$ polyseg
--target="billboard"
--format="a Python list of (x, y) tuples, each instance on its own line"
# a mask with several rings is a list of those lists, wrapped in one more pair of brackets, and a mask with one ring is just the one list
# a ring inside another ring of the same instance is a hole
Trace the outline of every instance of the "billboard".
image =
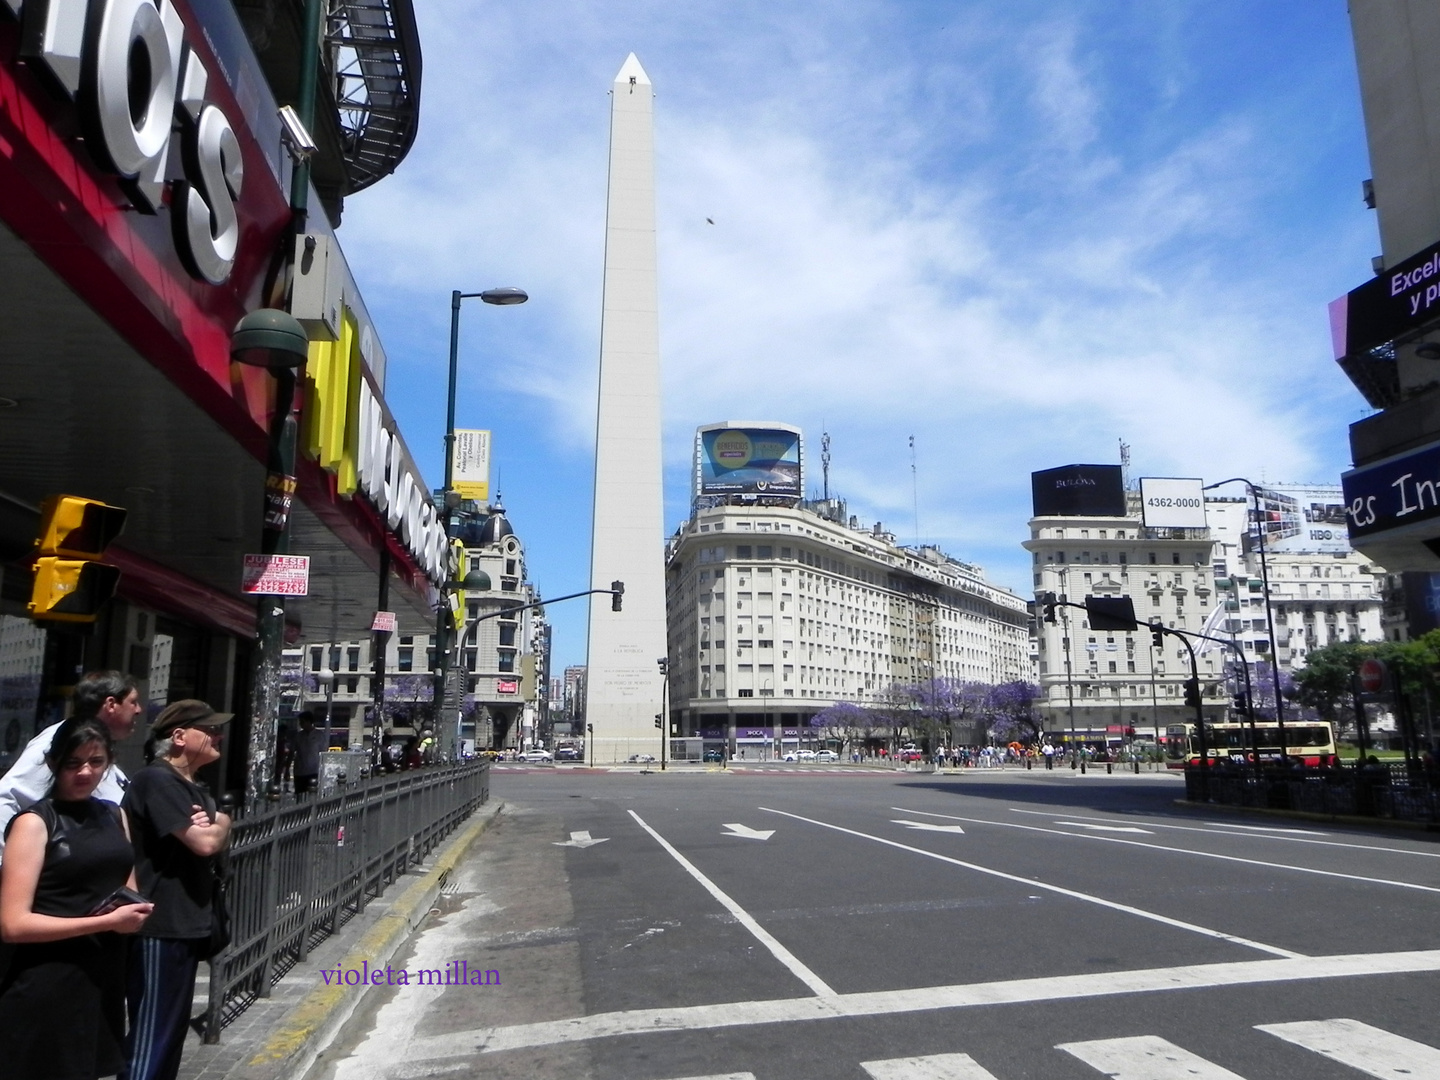
[(1032, 473), (1033, 516), (1074, 516), (1123, 517), (1126, 513), (1126, 502), (1121, 467), (1117, 465), (1074, 464)]
[(1180, 478), (1140, 478), (1140, 484), (1143, 525), (1148, 528), (1203, 528), (1207, 527), (1204, 500), (1202, 479)]
[(799, 499), (802, 495), (800, 436), (799, 430), (779, 428), (726, 426), (700, 429), (698, 433), (698, 495), (703, 497), (742, 494)]
[(1263, 528), (1266, 553), (1349, 553), (1352, 549), (1349, 538), (1344, 497), (1341, 487), (1325, 485), (1272, 485), (1256, 487), (1259, 505), (1258, 522), (1254, 501), (1250, 501), (1247, 550), (1252, 548), (1257, 535)]

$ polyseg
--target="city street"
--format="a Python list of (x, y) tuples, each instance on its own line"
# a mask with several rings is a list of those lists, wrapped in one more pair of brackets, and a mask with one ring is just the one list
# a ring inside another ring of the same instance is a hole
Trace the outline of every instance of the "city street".
[[(616, 1080), (869, 1078), (1118, 1080), (1277, 1080), (1440, 1075), (1433, 1004), (1440, 989), (1440, 847), (1422, 834), (1363, 833), (1302, 822), (1180, 810), (1178, 776), (973, 770), (953, 777), (828, 767), (742, 772), (606, 773), (539, 767), (496, 771), (492, 791), (508, 808), (447, 885), (436, 913), (393, 964), (412, 984), (375, 989), (345, 1038), (322, 1058), (323, 1074), (336, 1080), (462, 1075)], [(467, 985), (418, 986), (423, 971), (459, 972)]]

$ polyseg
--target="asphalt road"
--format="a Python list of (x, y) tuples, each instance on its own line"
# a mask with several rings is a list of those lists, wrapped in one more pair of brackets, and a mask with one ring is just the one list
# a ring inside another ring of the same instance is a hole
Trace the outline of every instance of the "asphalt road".
[(772, 1080), (1097, 1080), (1354, 1080), (1358, 1077), (1440, 1077), (1440, 845), (1420, 834), (1376, 834), (1290, 821), (1177, 810), (1177, 777), (974, 770), (959, 778), (830, 768), (735, 772), (604, 773), (543, 767), (496, 771), (491, 792), (510, 807), (473, 852), (398, 970), (491, 971), (491, 985), (401, 986), (373, 992), (368, 1010), (325, 1061), (334, 1080), (444, 1076), (658, 1080), (709, 1078)]

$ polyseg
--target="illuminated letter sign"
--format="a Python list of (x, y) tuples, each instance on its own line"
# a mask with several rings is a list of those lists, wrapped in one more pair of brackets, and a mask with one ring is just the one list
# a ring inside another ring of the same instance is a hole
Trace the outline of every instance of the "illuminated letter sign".
[(241, 148), (230, 121), (218, 106), (204, 102), (208, 74), (195, 52), (184, 41), (184, 26), (172, 0), (26, 0), (22, 8), (22, 56), (41, 60), (54, 85), (76, 99), (87, 148), (97, 166), (117, 176), (137, 211), (156, 215), (163, 206), (172, 131), (180, 120), (182, 176), (174, 178), (170, 210), (177, 250), (190, 275), (217, 286), (227, 281), (236, 257), (239, 233), (236, 205), (244, 180)]

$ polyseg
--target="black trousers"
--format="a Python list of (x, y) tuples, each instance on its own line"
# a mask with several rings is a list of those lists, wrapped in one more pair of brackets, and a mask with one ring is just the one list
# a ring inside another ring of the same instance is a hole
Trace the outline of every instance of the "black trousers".
[(198, 951), (205, 940), (155, 938), (136, 935), (132, 940), (127, 975), (127, 999), (130, 1029), (126, 1037), (125, 1051), (128, 1067), (120, 1072), (118, 1080), (176, 1080), (193, 1005), (194, 987), (199, 960)]

